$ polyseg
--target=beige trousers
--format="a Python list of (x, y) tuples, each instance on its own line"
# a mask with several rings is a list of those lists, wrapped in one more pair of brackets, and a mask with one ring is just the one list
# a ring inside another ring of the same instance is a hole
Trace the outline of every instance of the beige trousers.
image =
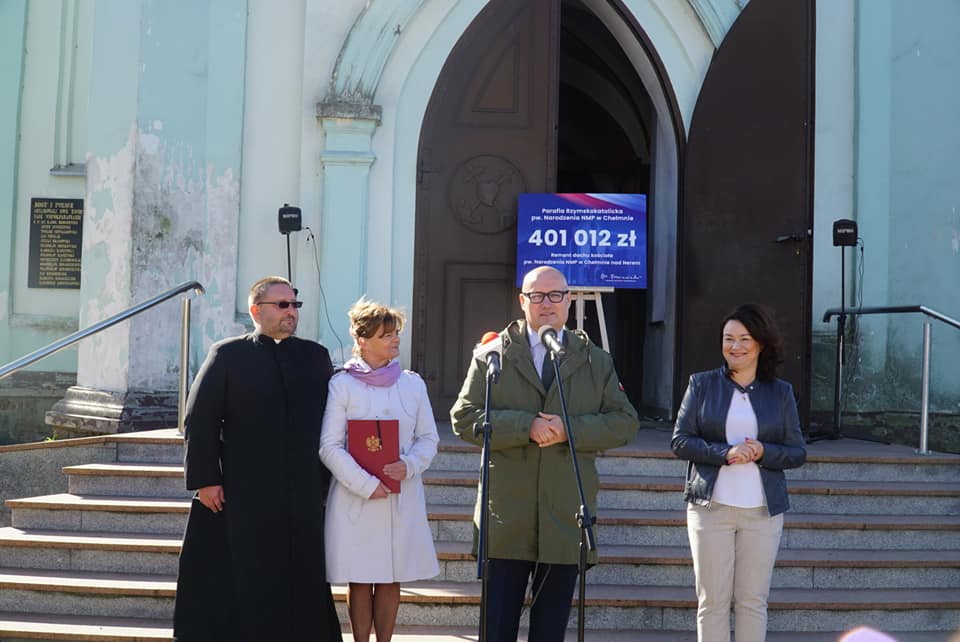
[(687, 526), (694, 566), (698, 599), (697, 626), (699, 642), (730, 642), (730, 606), (734, 605), (736, 642), (764, 642), (767, 628), (767, 603), (772, 575), (783, 527), (783, 514), (770, 518), (766, 507), (752, 508), (737, 508), (713, 502), (709, 508), (687, 504)]

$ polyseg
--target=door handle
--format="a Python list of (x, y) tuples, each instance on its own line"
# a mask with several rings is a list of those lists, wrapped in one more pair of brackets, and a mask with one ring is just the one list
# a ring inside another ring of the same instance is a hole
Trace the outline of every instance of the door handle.
[(803, 241), (805, 237), (800, 234), (790, 234), (786, 235), (780, 235), (775, 238), (774, 242), (779, 243), (794, 242), (798, 242)]

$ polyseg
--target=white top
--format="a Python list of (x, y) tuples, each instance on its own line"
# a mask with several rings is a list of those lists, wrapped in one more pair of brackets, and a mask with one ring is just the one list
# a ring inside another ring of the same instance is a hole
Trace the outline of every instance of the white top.
[[(746, 508), (754, 508), (766, 505), (759, 469), (755, 461), (751, 463), (721, 466), (713, 492), (712, 501), (731, 506)], [(736, 445), (742, 443), (748, 438), (757, 439), (758, 427), (756, 416), (747, 394), (735, 388), (725, 424), (727, 444)]]
[[(328, 582), (392, 583), (431, 578), (440, 573), (427, 516), (422, 476), (437, 452), (439, 438), (424, 382), (417, 374), (405, 370), (393, 386), (381, 387), (367, 385), (346, 372), (340, 372), (331, 379), (321, 435), (320, 457), (333, 474), (328, 499), (325, 527), (326, 572)], [(370, 496), (379, 484), (379, 480), (359, 466), (346, 449), (347, 419), (379, 419), (399, 419), (400, 458), (407, 466), (407, 478), (401, 482), (401, 493), (370, 501)]]

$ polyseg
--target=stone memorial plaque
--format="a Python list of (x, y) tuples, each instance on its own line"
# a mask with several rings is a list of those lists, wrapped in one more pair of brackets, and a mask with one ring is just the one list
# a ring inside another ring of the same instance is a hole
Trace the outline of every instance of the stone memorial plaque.
[(28, 288), (80, 289), (82, 240), (83, 199), (31, 198), (30, 217), (30, 235), (28, 277)]

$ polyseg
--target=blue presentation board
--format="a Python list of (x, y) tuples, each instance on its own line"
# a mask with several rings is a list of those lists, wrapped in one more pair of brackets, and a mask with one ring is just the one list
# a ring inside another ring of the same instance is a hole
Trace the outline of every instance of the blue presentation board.
[(524, 273), (538, 266), (549, 265), (563, 272), (570, 286), (581, 288), (609, 287), (642, 289), (647, 287), (647, 255), (646, 194), (578, 194), (526, 193), (519, 195), (517, 231), (517, 285), (521, 286)]

